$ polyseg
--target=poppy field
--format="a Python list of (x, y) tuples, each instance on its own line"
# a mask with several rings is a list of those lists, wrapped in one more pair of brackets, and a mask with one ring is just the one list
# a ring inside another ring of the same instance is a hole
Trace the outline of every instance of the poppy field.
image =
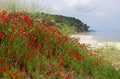
[(120, 71), (115, 69), (110, 63), (105, 60), (103, 56), (98, 53), (98, 51), (88, 49), (84, 44), (80, 44), (77, 39), (66, 36), (62, 33), (61, 33), (60, 29), (54, 27), (54, 25), (41, 22), (40, 20), (35, 20), (29, 17), (28, 15), (20, 13), (10, 13), (3, 9), (0, 13), (0, 79), (120, 79)]

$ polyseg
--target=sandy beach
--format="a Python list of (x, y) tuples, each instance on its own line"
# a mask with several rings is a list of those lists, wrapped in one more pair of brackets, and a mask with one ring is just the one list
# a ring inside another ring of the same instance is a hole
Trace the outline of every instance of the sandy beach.
[(91, 48), (100, 48), (104, 46), (111, 46), (116, 47), (119, 51), (120, 49), (120, 42), (104, 41), (100, 41), (96, 40), (94, 36), (90, 35), (74, 34), (76, 35), (71, 35), (72, 38), (78, 38), (80, 43), (83, 44), (89, 45)]

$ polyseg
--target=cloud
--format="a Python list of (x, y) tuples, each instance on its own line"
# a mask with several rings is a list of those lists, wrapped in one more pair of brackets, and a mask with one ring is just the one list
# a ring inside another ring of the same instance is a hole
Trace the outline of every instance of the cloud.
[(50, 7), (51, 11), (51, 13), (55, 13), (62, 14), (68, 15), (66, 14), (73, 16), (74, 14), (78, 14), (78, 13), (82, 15), (90, 12), (90, 13), (96, 9), (95, 0), (46, 0), (42, 1), (44, 0), (39, 0), (40, 3), (43, 3), (44, 6), (49, 7)]
[[(84, 22), (88, 24), (91, 27), (96, 29), (99, 28), (99, 29), (103, 28), (107, 28), (111, 26), (112, 27), (113, 25), (120, 26), (119, 20), (120, 14), (119, 16), (120, 12), (120, 0), (31, 0), (35, 2), (36, 1), (44, 8), (42, 9), (46, 9), (46, 8), (50, 11), (46, 11), (50, 13), (65, 15), (68, 16), (76, 17), (80, 19)], [(29, 0), (28, 0), (26, 1), (31, 1)]]

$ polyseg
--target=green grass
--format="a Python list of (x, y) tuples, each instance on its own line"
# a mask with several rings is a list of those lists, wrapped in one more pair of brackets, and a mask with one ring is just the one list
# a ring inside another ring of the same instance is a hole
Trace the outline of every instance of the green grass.
[(22, 1), (14, 0), (3, 0), (5, 1), (1, 1), (0, 4), (1, 4), (0, 6), (0, 10), (4, 9), (11, 13), (22, 13), (28, 15), (33, 19), (39, 20), (44, 23), (46, 24), (50, 24), (52, 25), (50, 26), (55, 25), (53, 26), (61, 30), (61, 32), (65, 34), (66, 35), (70, 35), (74, 33), (83, 32), (88, 32), (89, 30), (89, 28), (88, 30), (89, 26), (86, 26), (88, 25), (84, 23), (80, 20), (74, 17), (70, 17), (61, 15), (49, 14), (49, 10), (51, 10), (46, 7), (47, 8), (43, 8), (42, 4), (38, 3), (40, 2), (36, 0), (35, 1), (31, 0), (32, 1), (28, 0), (20, 0)]
[(57, 28), (49, 26), (50, 25), (45, 25), (41, 22), (34, 20), (28, 16), (24, 14), (16, 14), (6, 13), (6, 11), (2, 11), (0, 14), (0, 78), (9, 79), (13, 78), (14, 79), (18, 78), (19, 79), (23, 79), (25, 76), (25, 79), (63, 79), (67, 78), (86, 79), (119, 79), (120, 77), (120, 71), (115, 69), (109, 62), (105, 61), (105, 59), (94, 51), (88, 50), (88, 48), (82, 44), (78, 44), (75, 39), (72, 39), (65, 35), (60, 32)]
[(99, 53), (103, 55), (105, 59), (111, 63), (112, 65), (117, 66), (119, 67), (120, 63), (119, 60), (120, 62), (120, 52), (118, 48), (116, 47), (117, 45), (116, 44), (118, 43), (111, 43), (111, 44), (110, 46), (110, 42), (106, 43), (105, 43), (102, 47), (98, 49)]
[[(69, 38), (67, 35), (73, 31), (73, 30), (69, 28), (64, 27), (62, 28), (66, 30), (59, 30), (58, 28), (52, 27), (49, 24), (47, 25), (32, 18), (31, 18), (25, 14), (26, 11), (30, 12), (34, 14), (36, 12), (31, 10), (25, 6), (23, 8), (14, 4), (16, 6), (9, 7), (7, 7), (11, 5), (6, 5), (6, 7), (2, 6), (1, 9), (3, 9), (3, 8), (8, 10), (7, 14), (6, 11), (1, 11), (0, 14), (0, 79), (21, 79), (25, 78), (26, 79), (70, 79), (68, 78), (77, 79), (119, 79), (120, 77), (120, 70), (116, 70), (112, 64), (108, 61), (106, 61), (106, 57), (104, 57), (100, 55), (96, 51), (92, 50), (90, 50), (85, 46), (76, 42), (76, 39)], [(22, 9), (26, 7), (28, 9)], [(17, 8), (20, 7), (20, 9)], [(106, 53), (105, 56), (107, 56)]]

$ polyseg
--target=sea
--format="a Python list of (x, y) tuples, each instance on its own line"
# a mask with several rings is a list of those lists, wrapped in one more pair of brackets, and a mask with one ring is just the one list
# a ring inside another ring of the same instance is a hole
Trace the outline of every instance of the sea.
[(116, 31), (118, 32), (105, 31), (107, 32), (103, 31), (91, 31), (93, 32), (89, 32), (88, 35), (90, 35), (94, 36), (96, 40), (101, 41), (109, 41), (116, 42), (120, 42), (120, 32)]

